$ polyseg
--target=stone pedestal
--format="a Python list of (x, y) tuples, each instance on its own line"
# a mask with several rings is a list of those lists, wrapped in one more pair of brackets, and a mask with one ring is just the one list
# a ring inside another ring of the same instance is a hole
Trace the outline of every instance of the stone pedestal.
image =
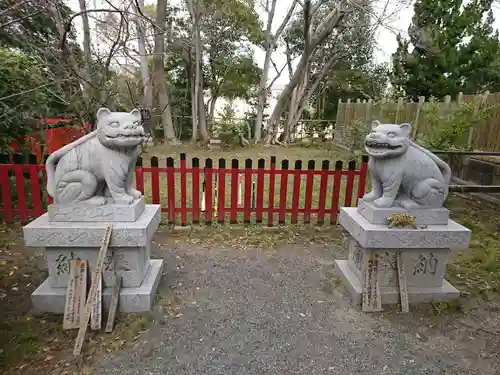
[(103, 276), (103, 297), (104, 307), (108, 309), (111, 299), (115, 274), (122, 276), (122, 286), (119, 303), (120, 312), (138, 312), (150, 310), (162, 274), (163, 260), (150, 259), (152, 238), (160, 222), (161, 214), (159, 205), (145, 205), (143, 196), (128, 206), (109, 203), (103, 206), (72, 205), (64, 206), (51, 205), (46, 213), (23, 228), (26, 246), (43, 248), (48, 267), (48, 278), (32, 293), (32, 300), (35, 310), (40, 312), (63, 313), (71, 259), (88, 260), (89, 274), (93, 272), (106, 226), (112, 222), (113, 229), (105, 261)]
[[(409, 302), (412, 303), (454, 299), (460, 295), (459, 291), (444, 279), (447, 260), (450, 250), (467, 248), (470, 240), (470, 230), (449, 219), (449, 211), (444, 208), (405, 210), (398, 207), (378, 209), (369, 203), (360, 201), (358, 208), (341, 208), (339, 221), (349, 234), (346, 244), (348, 248), (348, 260), (335, 260), (337, 274), (341, 277), (355, 304), (361, 303), (363, 287), (365, 257), (373, 251), (378, 259), (379, 269), (377, 277), (383, 304), (394, 304), (400, 301), (396, 255), (400, 250), (402, 263), (406, 277)], [(407, 212), (416, 218), (417, 228), (388, 228), (387, 218), (397, 212)]]

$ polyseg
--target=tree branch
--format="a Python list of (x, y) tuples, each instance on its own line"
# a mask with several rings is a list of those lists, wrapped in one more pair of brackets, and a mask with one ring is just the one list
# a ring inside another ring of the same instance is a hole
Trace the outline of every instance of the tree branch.
[[(283, 21), (277, 30), (275, 36), (274, 34), (273, 41), (272, 40), (273, 45), (276, 44), (279, 38), (290, 20), (292, 16), (296, 6), (298, 2), (297, 0), (294, 0), (287, 13)], [(276, 3), (276, 1), (275, 0), (274, 7)]]

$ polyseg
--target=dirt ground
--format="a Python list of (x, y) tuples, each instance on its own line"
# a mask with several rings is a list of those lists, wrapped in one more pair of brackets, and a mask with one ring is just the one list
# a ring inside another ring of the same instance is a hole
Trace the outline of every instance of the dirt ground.
[[(385, 374), (495, 374), (500, 365), (498, 349), (500, 342), (500, 241), (498, 208), (479, 201), (453, 195), (448, 202), (453, 218), (473, 230), (470, 250), (459, 253), (448, 268), (447, 279), (462, 291), (462, 296), (452, 303), (440, 303), (412, 306), (410, 314), (401, 314), (396, 307), (386, 307), (381, 314), (364, 314), (349, 304), (346, 293), (332, 272), (332, 258), (346, 256), (342, 250), (342, 232), (335, 227), (286, 226), (275, 232), (258, 227), (238, 228), (215, 228), (173, 233), (162, 227), (154, 238), (158, 248), (155, 256), (166, 259), (166, 268), (155, 308), (152, 314), (120, 316), (114, 334), (88, 333), (83, 357), (76, 360), (71, 357), (76, 331), (62, 331), (62, 317), (50, 315), (35, 317), (30, 314), (30, 294), (46, 276), (42, 253), (22, 247), (22, 233), (19, 226), (0, 226), (0, 374), (110, 374), (219, 373), (223, 374), (250, 373), (373, 373), (374, 368)], [(298, 337), (306, 340), (304, 345), (298, 342)], [(137, 365), (147, 360), (147, 367)]]

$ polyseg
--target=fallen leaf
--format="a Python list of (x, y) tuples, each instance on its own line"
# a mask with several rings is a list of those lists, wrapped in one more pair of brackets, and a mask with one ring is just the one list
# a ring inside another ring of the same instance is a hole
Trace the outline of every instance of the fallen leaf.
[(44, 359), (45, 362), (53, 360), (55, 357), (50, 355), (48, 356)]

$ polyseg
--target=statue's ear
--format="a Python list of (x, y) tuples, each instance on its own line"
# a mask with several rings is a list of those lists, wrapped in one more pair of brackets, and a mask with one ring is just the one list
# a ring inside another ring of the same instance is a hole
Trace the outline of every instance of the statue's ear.
[(381, 125), (380, 121), (376, 120), (374, 120), (371, 125), (372, 130), (374, 129), (380, 125)]
[(399, 125), (402, 132), (402, 134), (401, 135), (408, 138), (411, 133), (411, 125), (408, 123), (404, 123)]
[(109, 109), (103, 107), (99, 109), (96, 114), (97, 120), (100, 121), (100, 120), (105, 118), (111, 114), (109, 113), (111, 113)]
[(132, 109), (134, 110), (130, 111), (130, 115), (134, 116), (135, 117), (139, 120), (141, 120), (142, 116), (141, 117), (141, 112), (137, 109)]

